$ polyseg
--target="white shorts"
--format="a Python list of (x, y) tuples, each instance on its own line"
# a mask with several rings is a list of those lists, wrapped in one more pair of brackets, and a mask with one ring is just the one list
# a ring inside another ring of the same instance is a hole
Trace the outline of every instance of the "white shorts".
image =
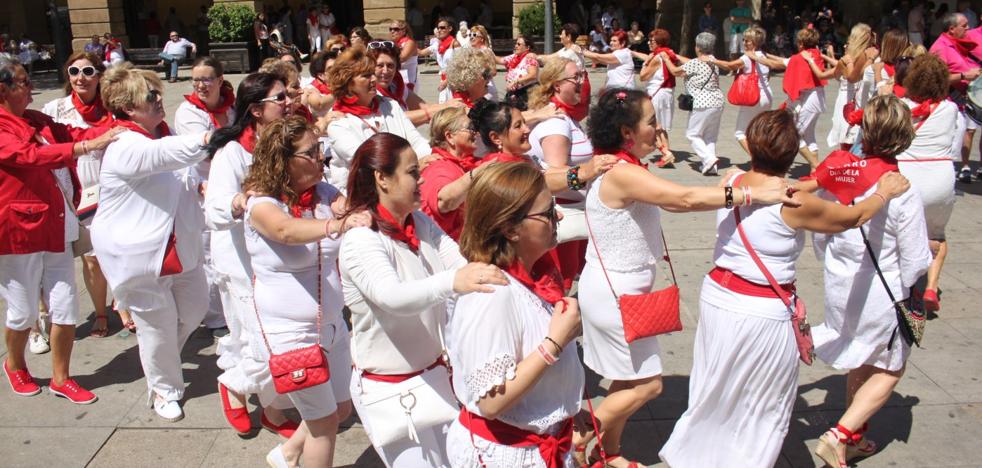
[(39, 252), (23, 254), (0, 255), (0, 296), (7, 302), (6, 325), (10, 329), (20, 331), (30, 329), (39, 318), (39, 300), (43, 298), (47, 305), (51, 322), (60, 325), (76, 325), (79, 317), (74, 258), (70, 243), (67, 243), (63, 252)]

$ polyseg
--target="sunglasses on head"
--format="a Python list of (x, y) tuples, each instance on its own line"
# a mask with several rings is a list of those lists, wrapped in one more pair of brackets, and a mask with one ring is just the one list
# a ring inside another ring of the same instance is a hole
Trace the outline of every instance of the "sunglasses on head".
[(368, 49), (392, 48), (396, 47), (395, 46), (394, 42), (385, 40), (386, 41), (372, 41), (368, 43)]
[(287, 95), (286, 91), (282, 91), (275, 95), (264, 98), (258, 101), (262, 103), (269, 102), (274, 102), (279, 103), (283, 102), (287, 99)]
[(97, 69), (93, 66), (83, 66), (85, 67), (70, 66), (68, 69), (68, 74), (71, 76), (76, 76), (80, 73), (87, 77), (91, 77), (97, 74)]

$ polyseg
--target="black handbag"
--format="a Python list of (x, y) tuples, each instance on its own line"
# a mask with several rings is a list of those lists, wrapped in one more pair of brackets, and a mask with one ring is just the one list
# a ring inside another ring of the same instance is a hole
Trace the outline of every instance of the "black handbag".
[(860, 227), (860, 231), (867, 249), (877, 273), (893, 304), (896, 313), (898, 324), (888, 344), (888, 349), (890, 349), (898, 331), (909, 347), (915, 345), (920, 348), (926, 322), (926, 312), (920, 308), (916, 307), (915, 295), (912, 287), (908, 299), (897, 301), (894, 296), (883, 275), (873, 250), (864, 230)]
[(694, 99), (692, 95), (685, 93), (678, 95), (678, 106), (680, 110), (689, 111), (693, 110)]

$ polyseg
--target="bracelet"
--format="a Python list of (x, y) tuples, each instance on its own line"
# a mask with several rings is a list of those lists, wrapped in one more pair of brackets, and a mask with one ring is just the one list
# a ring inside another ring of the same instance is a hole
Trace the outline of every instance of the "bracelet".
[(474, 179), (473, 170), (471, 170), (467, 172), (469, 179), (469, 183), (473, 183)]
[(725, 208), (730, 210), (733, 206), (733, 190), (732, 186), (724, 186), (725, 204)]
[(743, 186), (741, 187), (743, 198), (743, 203), (739, 206), (749, 206), (751, 203), (751, 190), (749, 186)]
[(567, 171), (566, 178), (568, 188), (572, 190), (580, 190), (586, 187), (586, 183), (579, 179), (579, 175), (580, 165), (570, 167)]
[(544, 340), (549, 342), (553, 344), (556, 348), (557, 350), (557, 354), (561, 353), (563, 351), (563, 347), (558, 344), (558, 342), (557, 342), (547, 335), (544, 339)]
[(542, 344), (538, 344), (537, 351), (542, 358), (548, 366), (552, 366), (557, 362), (559, 358), (549, 353)]
[(876, 196), (880, 198), (883, 201), (884, 205), (887, 203), (887, 199), (881, 194), (877, 192), (873, 192), (872, 196)]

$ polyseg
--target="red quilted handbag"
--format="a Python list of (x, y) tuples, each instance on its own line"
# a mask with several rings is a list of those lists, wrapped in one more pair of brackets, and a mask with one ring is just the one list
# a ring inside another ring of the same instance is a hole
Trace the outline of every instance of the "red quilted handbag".
[(321, 266), (321, 254), (318, 250), (318, 300), (316, 326), (318, 333), (318, 343), (274, 355), (266, 337), (255, 301), (253, 296), (254, 308), (264, 342), (270, 356), (269, 363), (270, 371), (276, 392), (282, 394), (288, 393), (322, 384), (328, 381), (330, 377), (330, 370), (322, 348), (320, 335), (322, 315)]
[(739, 72), (736, 76), (727, 96), (729, 102), (734, 105), (741, 106), (756, 106), (760, 100), (759, 78), (757, 68), (756, 61), (751, 60), (751, 72), (747, 73)]
[(641, 294), (629, 294), (617, 295), (608, 276), (589, 222), (588, 215), (584, 215), (590, 237), (606, 280), (614, 297), (617, 298), (623, 324), (625, 340), (629, 343), (639, 339), (682, 330), (683, 328), (680, 319), (680, 300), (678, 287), (663, 231), (662, 238), (665, 251), (664, 258), (668, 263), (673, 281), (673, 285), (657, 291)]

